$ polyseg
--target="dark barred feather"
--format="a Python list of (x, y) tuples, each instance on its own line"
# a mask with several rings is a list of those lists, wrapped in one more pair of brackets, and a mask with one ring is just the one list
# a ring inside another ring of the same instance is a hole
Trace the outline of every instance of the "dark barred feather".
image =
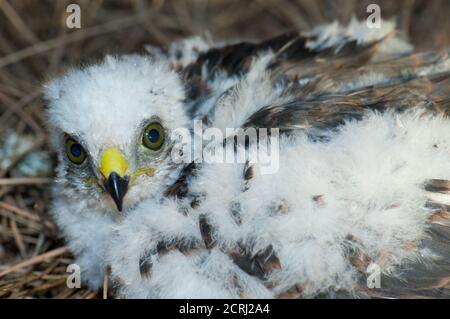
[(301, 97), (301, 89), (297, 89), (298, 96), (293, 96), (290, 101), (282, 104), (269, 105), (261, 109), (249, 117), (244, 127), (268, 128), (277, 127), (283, 132), (287, 133), (299, 130), (307, 130), (313, 134), (325, 130), (336, 128), (347, 120), (354, 119), (361, 119), (368, 110), (383, 112), (388, 111), (401, 112), (412, 109), (422, 109), (426, 112), (439, 113), (448, 115), (449, 109), (449, 100), (441, 92), (450, 88), (450, 72), (443, 74), (419, 78), (394, 85), (375, 85), (355, 90), (351, 90), (345, 93), (324, 93), (308, 98)]
[[(224, 72), (230, 76), (245, 74), (249, 69), (252, 59), (259, 54), (268, 50), (274, 51), (275, 56), (269, 67), (274, 84), (282, 82), (286, 88), (283, 94), (287, 102), (271, 104), (260, 109), (248, 118), (243, 127), (270, 128), (278, 127), (285, 134), (304, 130), (316, 138), (325, 130), (335, 129), (347, 121), (361, 119), (367, 111), (384, 111), (401, 112), (416, 109), (428, 113), (448, 115), (450, 111), (450, 72), (443, 72), (440, 66), (449, 59), (449, 52), (409, 54), (378, 60), (374, 59), (381, 45), (390, 35), (383, 39), (362, 45), (350, 40), (335, 47), (311, 49), (307, 47), (307, 41), (315, 38), (290, 33), (258, 43), (243, 42), (210, 50), (200, 55), (197, 61), (188, 66), (182, 71), (188, 86), (189, 99), (194, 105), (212, 93), (208, 83), (218, 72)], [(334, 297), (417, 298), (450, 297), (450, 206), (437, 202), (430, 201), (428, 208), (433, 210), (426, 236), (418, 247), (405, 242), (405, 249), (437, 254), (441, 258), (431, 263), (426, 257), (404, 264), (396, 276), (381, 275), (381, 288), (368, 289), (366, 283), (367, 275), (366, 270), (371, 261), (362, 250), (348, 252), (349, 264), (359, 271), (361, 283), (350, 293), (338, 291), (320, 297)], [(224, 251), (243, 271), (264, 281), (268, 273), (283, 267), (271, 245), (256, 255), (250, 253), (252, 248), (239, 243), (232, 251)], [(215, 249), (215, 235), (214, 228), (203, 215), (199, 217), (199, 230), (203, 239), (202, 248), (197, 245), (191, 249)], [(186, 182), (194, 167), (188, 166), (177, 182), (165, 192), (169, 196), (185, 196), (188, 191)], [(431, 193), (450, 194), (450, 181), (431, 180), (424, 188)], [(277, 296), (281, 298), (297, 298), (302, 296), (303, 287), (293, 282), (292, 287)], [(143, 276), (148, 275), (151, 268), (148, 257), (141, 260), (141, 272)], [(239, 226), (239, 205), (231, 205), (230, 212)], [(244, 173), (246, 183), (253, 177), (252, 166), (246, 166)], [(181, 249), (174, 243), (170, 249)], [(348, 241), (358, 240), (349, 235)], [(320, 201), (319, 195), (313, 200)], [(201, 71), (206, 68), (206, 75)], [(270, 289), (270, 282), (265, 285)]]

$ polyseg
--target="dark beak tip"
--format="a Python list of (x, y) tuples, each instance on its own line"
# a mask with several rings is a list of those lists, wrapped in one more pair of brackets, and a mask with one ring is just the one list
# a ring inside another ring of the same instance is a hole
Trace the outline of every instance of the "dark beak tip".
[(129, 178), (119, 176), (116, 172), (112, 172), (104, 183), (105, 188), (111, 196), (116, 205), (120, 213), (123, 208), (123, 201), (124, 197), (128, 190)]

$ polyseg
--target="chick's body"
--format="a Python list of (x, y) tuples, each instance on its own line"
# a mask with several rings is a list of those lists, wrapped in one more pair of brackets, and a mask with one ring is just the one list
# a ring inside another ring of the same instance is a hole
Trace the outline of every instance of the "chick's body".
[[(449, 144), (450, 123), (447, 118), (449, 107), (450, 61), (447, 53), (412, 53), (409, 45), (391, 34), (394, 24), (383, 22), (383, 29), (373, 30), (353, 20), (347, 28), (336, 24), (320, 27), (306, 34), (288, 34), (259, 43), (211, 44), (196, 38), (176, 43), (166, 52), (150, 47), (148, 56), (108, 57), (100, 64), (73, 71), (49, 84), (47, 90), (49, 122), (59, 161), (54, 189), (53, 214), (83, 270), (83, 279), (95, 289), (102, 282), (104, 268), (109, 265), (118, 296), (144, 298), (251, 298), (341, 296), (401, 296), (448, 294), (444, 278), (450, 273), (447, 193), (450, 176)], [(238, 163), (211, 163), (205, 159), (210, 149), (227, 153), (222, 138), (231, 143), (233, 153), (246, 152), (267, 156)], [(205, 131), (215, 129), (220, 139), (206, 141), (198, 154), (190, 151), (199, 122)], [(381, 286), (371, 290), (366, 278), (375, 271), (380, 274)], [(248, 133), (255, 129), (259, 139), (239, 143), (239, 138)], [(264, 144), (270, 152), (262, 153)]]

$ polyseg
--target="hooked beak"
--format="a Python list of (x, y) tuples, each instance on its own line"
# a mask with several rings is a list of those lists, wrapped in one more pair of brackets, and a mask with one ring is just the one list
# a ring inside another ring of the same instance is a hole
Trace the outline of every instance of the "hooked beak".
[(125, 175), (128, 168), (128, 164), (123, 155), (117, 148), (109, 148), (104, 151), (101, 157), (100, 166), (100, 172), (104, 179), (104, 183), (103, 184), (105, 188), (111, 196), (116, 205), (118, 210), (121, 212), (123, 207), (123, 200), (128, 190), (130, 178)]
[(123, 177), (119, 176), (116, 172), (112, 172), (104, 183), (105, 188), (111, 196), (115, 203), (120, 213), (123, 207), (123, 201), (124, 197), (128, 190), (129, 180), (128, 176)]

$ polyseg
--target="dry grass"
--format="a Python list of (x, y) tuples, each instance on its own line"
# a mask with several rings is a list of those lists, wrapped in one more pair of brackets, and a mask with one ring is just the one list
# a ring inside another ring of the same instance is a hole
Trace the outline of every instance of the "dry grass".
[[(445, 0), (367, 1), (342, 0), (338, 1), (306, 1), (268, 0), (252, 1), (238, 0), (232, 1), (218, 0), (134, 1), (0, 0), (0, 140), (8, 130), (31, 138), (31, 145), (23, 152), (16, 155), (6, 167), (0, 167), (0, 298), (101, 298), (102, 294), (83, 289), (70, 289), (66, 287), (66, 266), (71, 263), (72, 257), (58, 237), (58, 231), (48, 214), (50, 173), (43, 176), (20, 176), (14, 171), (26, 154), (38, 150), (47, 151), (47, 136), (44, 128), (43, 105), (41, 98), (41, 84), (47, 79), (61, 72), (68, 66), (98, 58), (107, 52), (118, 53), (142, 51), (143, 45), (149, 43), (162, 46), (177, 38), (207, 32), (217, 39), (228, 39), (236, 37), (257, 39), (277, 34), (290, 29), (306, 29), (319, 23), (333, 20), (348, 21), (352, 14), (362, 17), (366, 16), (365, 8), (368, 3), (377, 2), (381, 4), (383, 17), (396, 16), (403, 31), (419, 49), (443, 48), (450, 45), (450, 2)], [(77, 2), (82, 7), (82, 29), (70, 30), (65, 27), (65, 7), (72, 2)]]

